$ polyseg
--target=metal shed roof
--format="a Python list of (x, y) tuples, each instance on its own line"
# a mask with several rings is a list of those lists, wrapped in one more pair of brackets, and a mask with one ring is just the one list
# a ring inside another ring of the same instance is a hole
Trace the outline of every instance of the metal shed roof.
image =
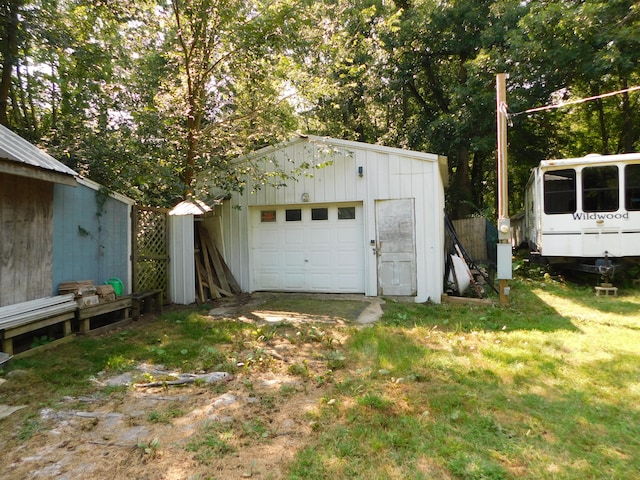
[(52, 157), (45, 152), (0, 124), (0, 172), (5, 173), (39, 179), (56, 183), (75, 185), (75, 179), (78, 173)]

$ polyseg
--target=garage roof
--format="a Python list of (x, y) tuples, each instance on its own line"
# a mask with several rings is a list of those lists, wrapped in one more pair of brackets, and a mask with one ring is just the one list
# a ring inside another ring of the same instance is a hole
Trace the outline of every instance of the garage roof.
[(78, 174), (73, 170), (49, 155), (45, 152), (0, 124), (0, 173), (4, 173), (47, 181), (75, 186)]
[(447, 158), (443, 156), (430, 153), (421, 152), (394, 147), (339, 139), (331, 137), (299, 134), (286, 141), (275, 145), (265, 147), (261, 149), (239, 157), (235, 159), (233, 163), (242, 163), (256, 158), (265, 156), (299, 142), (305, 142), (323, 146), (329, 150), (335, 147), (351, 148), (356, 149), (366, 149), (370, 151), (407, 156), (420, 160), (427, 161), (436, 161), (445, 187), (449, 180), (448, 175)]

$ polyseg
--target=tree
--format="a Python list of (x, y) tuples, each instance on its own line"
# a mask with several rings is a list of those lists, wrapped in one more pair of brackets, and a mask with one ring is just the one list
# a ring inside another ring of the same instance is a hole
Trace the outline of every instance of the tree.
[(2, 27), (0, 39), (0, 49), (2, 53), (2, 75), (0, 78), (0, 124), (6, 126), (9, 124), (7, 115), (10, 91), (11, 89), (13, 69), (17, 62), (18, 46), (18, 27), (19, 23), (18, 14), (22, 2), (19, 0), (4, 0), (0, 5), (0, 18)]

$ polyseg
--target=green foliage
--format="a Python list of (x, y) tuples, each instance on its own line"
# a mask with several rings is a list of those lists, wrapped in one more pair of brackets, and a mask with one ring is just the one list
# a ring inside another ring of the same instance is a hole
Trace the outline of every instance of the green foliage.
[(43, 427), (39, 419), (36, 414), (31, 414), (26, 417), (21, 425), (17, 435), (19, 440), (23, 442), (28, 440), (35, 434), (43, 429)]
[(141, 450), (144, 454), (150, 457), (156, 456), (160, 447), (160, 441), (157, 437), (148, 442), (137, 442), (137, 448)]
[[(238, 156), (285, 139), (298, 129), (314, 133), (447, 155), (452, 182), (447, 194), (450, 212), (460, 215), (479, 211), (491, 216), (495, 202), (495, 102), (494, 81), (496, 73), (508, 72), (508, 103), (512, 113), (563, 100), (588, 97), (640, 84), (639, 39), (640, 20), (632, 0), (573, 2), (522, 2), (509, 0), (384, 2), (379, 0), (299, 2), (284, 0), (261, 2), (191, 0), (180, 2), (51, 2), (34, 0), (6, 2), (0, 47), (12, 75), (0, 91), (7, 106), (3, 122), (84, 175), (145, 204), (172, 206), (185, 194), (185, 183), (204, 169), (211, 171), (217, 186), (229, 190), (254, 190), (262, 185), (283, 183), (283, 168), (277, 167), (266, 177), (257, 166), (239, 169), (231, 161)], [(509, 133), (511, 211), (520, 210), (523, 189), (530, 168), (543, 158), (629, 151), (640, 149), (637, 91), (554, 111), (513, 117)], [(209, 184), (195, 185), (196, 193), (208, 194)]]
[(34, 337), (32, 342), (31, 344), (31, 348), (36, 348), (34, 347), (45, 345), (50, 343), (54, 341), (56, 339), (46, 336), (48, 335), (44, 335), (39, 337)]

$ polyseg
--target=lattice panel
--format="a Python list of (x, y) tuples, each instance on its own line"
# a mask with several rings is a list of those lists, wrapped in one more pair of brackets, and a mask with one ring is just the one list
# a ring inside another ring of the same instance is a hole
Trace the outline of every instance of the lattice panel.
[(142, 291), (153, 290), (159, 288), (165, 289), (164, 288), (168, 281), (166, 263), (158, 260), (148, 260), (138, 262), (137, 266), (136, 287), (136, 291)]
[(148, 290), (160, 289), (164, 290), (164, 298), (168, 300), (168, 264), (167, 219), (167, 210), (155, 208), (136, 207), (135, 211), (133, 228), (134, 234), (134, 270), (133, 274), (134, 292), (140, 292)]
[(161, 212), (145, 210), (138, 210), (138, 217), (137, 246), (139, 256), (152, 257), (154, 258), (167, 255), (166, 228), (166, 215)]

